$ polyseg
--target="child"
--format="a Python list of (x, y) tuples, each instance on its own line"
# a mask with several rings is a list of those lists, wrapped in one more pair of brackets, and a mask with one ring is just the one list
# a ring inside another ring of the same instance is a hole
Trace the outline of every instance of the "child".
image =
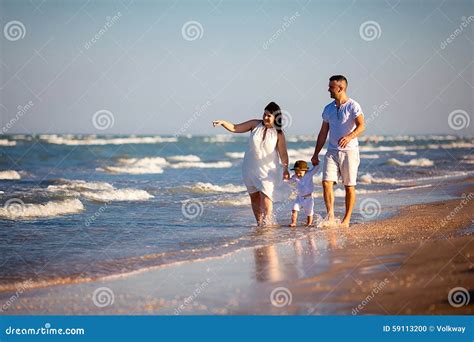
[(296, 184), (297, 196), (293, 206), (290, 227), (296, 227), (298, 213), (301, 207), (303, 208), (307, 216), (307, 227), (313, 223), (314, 205), (312, 194), (314, 189), (313, 178), (319, 167), (314, 166), (310, 169), (305, 161), (299, 160), (295, 162), (293, 169), (295, 173), (289, 180), (290, 184)]

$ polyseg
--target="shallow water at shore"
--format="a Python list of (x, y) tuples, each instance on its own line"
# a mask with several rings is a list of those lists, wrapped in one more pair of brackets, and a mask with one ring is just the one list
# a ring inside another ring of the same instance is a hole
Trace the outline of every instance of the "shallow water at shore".
[[(118, 137), (45, 135), (41, 136), (7, 136), (0, 145), (0, 151), (5, 157), (1, 163), (0, 198), (3, 207), (0, 213), (0, 244), (3, 252), (0, 258), (0, 288), (9, 288), (15, 283), (32, 279), (39, 285), (84, 281), (187, 260), (216, 256), (248, 247), (293, 240), (317, 232), (318, 228), (292, 230), (284, 228), (269, 231), (256, 228), (249, 206), (249, 200), (241, 180), (241, 158), (246, 146), (246, 138), (227, 135), (211, 137)], [(401, 206), (452, 198), (449, 193), (437, 190), (438, 186), (451, 180), (466, 178), (473, 173), (470, 155), (474, 140), (466, 138), (426, 136), (422, 137), (377, 138), (361, 144), (360, 184), (357, 189), (358, 199), (353, 218), (354, 223), (384, 218), (395, 213)], [(291, 161), (310, 158), (314, 142), (308, 137), (289, 137), (288, 147)], [(288, 224), (292, 201), (275, 204), (276, 218), (283, 225)], [(325, 215), (320, 186), (316, 186), (315, 196), (316, 214)], [(344, 191), (339, 187), (336, 191), (337, 213), (342, 216)], [(319, 175), (314, 178), (317, 185), (321, 179)], [(20, 203), (20, 210), (15, 210), (15, 203)], [(370, 207), (360, 207), (362, 203), (368, 203)]]

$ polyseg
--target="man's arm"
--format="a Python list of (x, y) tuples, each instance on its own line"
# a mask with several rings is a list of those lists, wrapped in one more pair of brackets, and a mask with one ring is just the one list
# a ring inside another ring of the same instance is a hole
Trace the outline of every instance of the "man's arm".
[(329, 123), (324, 121), (323, 122), (320, 131), (318, 135), (317, 141), (315, 146), (315, 150), (312, 158), (311, 161), (313, 165), (318, 165), (319, 163), (319, 158), (318, 156), (326, 141), (328, 135), (329, 129)]
[(345, 148), (350, 141), (363, 133), (365, 129), (365, 126), (364, 117), (362, 113), (355, 118), (355, 122), (356, 128), (350, 133), (344, 137), (341, 138), (338, 143), (341, 148)]

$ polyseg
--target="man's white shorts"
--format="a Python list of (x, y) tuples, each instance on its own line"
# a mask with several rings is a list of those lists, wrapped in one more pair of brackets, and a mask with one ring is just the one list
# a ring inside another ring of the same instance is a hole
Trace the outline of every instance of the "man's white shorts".
[(359, 152), (358, 148), (353, 150), (342, 151), (334, 150), (328, 150), (325, 156), (324, 161), (323, 176), (322, 181), (332, 181), (337, 183), (340, 177), (345, 186), (355, 186), (356, 182), (358, 169), (360, 162)]
[(299, 212), (302, 208), (307, 216), (313, 216), (314, 212), (314, 201), (312, 197), (312, 196), (307, 197), (303, 197), (297, 196), (293, 206), (293, 210)]

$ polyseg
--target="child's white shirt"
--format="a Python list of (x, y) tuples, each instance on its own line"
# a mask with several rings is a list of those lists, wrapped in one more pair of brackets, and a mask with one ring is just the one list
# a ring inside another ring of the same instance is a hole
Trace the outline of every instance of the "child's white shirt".
[(319, 169), (318, 166), (314, 166), (309, 170), (308, 170), (302, 178), (297, 178), (295, 173), (288, 181), (293, 184), (297, 184), (296, 185), (297, 196), (303, 196), (308, 195), (313, 193), (314, 189), (313, 177)]

